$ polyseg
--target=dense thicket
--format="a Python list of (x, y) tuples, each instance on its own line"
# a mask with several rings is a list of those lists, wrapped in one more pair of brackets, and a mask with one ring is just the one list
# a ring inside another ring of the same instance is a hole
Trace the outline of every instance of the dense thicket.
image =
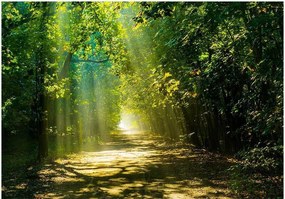
[(179, 82), (179, 89), (175, 94), (175, 99), (182, 108), (189, 132), (195, 132), (199, 138), (196, 144), (206, 146), (213, 150), (221, 149), (229, 152), (238, 150), (247, 145), (253, 146), (257, 144), (264, 146), (269, 145), (281, 145), (283, 138), (282, 124), (283, 84), (283, 5), (279, 3), (190, 3), (141, 3), (142, 10), (135, 18), (136, 22), (152, 28), (148, 33), (152, 39), (152, 50), (159, 59), (160, 66), (157, 66), (165, 73), (169, 73)]
[[(277, 3), (152, 3), (145, 3), (140, 3), (140, 9), (134, 18), (137, 26), (141, 26), (151, 41), (151, 46), (149, 50), (149, 55), (154, 54), (158, 60), (153, 67), (154, 71), (159, 74), (152, 83), (166, 99), (171, 98), (172, 106), (181, 110), (185, 137), (198, 147), (204, 147), (210, 150), (228, 153), (235, 153), (240, 150), (239, 156), (242, 161), (242, 172), (247, 171), (251, 174), (257, 171), (273, 175), (282, 173), (283, 163), (283, 52), (283, 3)], [(172, 92), (168, 92), (169, 86), (172, 82), (177, 82), (177, 88)]]
[(115, 22), (119, 15), (120, 3), (42, 3), (8, 2), (2, 4), (2, 20), (3, 24), (2, 45), (2, 77), (3, 82), (2, 99), (3, 138), (7, 141), (13, 135), (20, 137), (30, 135), (38, 140), (38, 158), (42, 159), (48, 155), (48, 151), (52, 152), (60, 152), (73, 150), (79, 148), (86, 139), (96, 139), (105, 132), (115, 128), (120, 119), (120, 97), (118, 91), (118, 78), (111, 72), (111, 67), (119, 67), (123, 57), (124, 50), (120, 38), (120, 25)]

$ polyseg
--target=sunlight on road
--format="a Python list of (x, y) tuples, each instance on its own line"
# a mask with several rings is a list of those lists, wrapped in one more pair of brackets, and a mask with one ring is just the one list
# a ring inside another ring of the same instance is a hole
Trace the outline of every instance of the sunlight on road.
[(155, 157), (155, 151), (144, 151), (122, 150), (105, 150), (107, 151), (91, 152), (82, 152), (78, 154), (69, 156), (69, 159), (59, 159), (55, 161), (57, 163), (69, 168), (73, 169), (73, 171), (81, 175), (96, 177), (100, 177), (113, 176), (117, 174), (122, 174), (139, 173), (145, 171), (144, 167), (146, 167), (149, 163), (153, 162), (152, 158)]
[[(229, 191), (226, 187), (223, 181), (205, 181), (199, 172), (204, 173), (204, 171), (200, 171), (198, 163), (192, 163), (185, 155), (188, 149), (172, 150), (162, 149), (163, 145), (150, 138), (140, 131), (124, 131), (113, 135), (115, 138), (104, 144), (108, 147), (101, 150), (90, 152), (85, 151), (77, 154), (70, 155), (66, 158), (58, 159), (52, 164), (47, 164), (44, 169), (39, 172), (41, 177), (50, 176), (50, 181), (54, 186), (49, 193), (36, 195), (45, 198), (64, 198), (68, 197), (83, 198), (173, 198), (177, 199), (182, 198), (189, 198), (211, 196), (215, 198), (228, 198)], [(195, 159), (198, 156), (192, 155), (187, 157)]]
[(137, 130), (127, 130), (123, 132), (122, 133), (122, 134), (127, 135), (131, 135), (140, 134), (141, 132)]

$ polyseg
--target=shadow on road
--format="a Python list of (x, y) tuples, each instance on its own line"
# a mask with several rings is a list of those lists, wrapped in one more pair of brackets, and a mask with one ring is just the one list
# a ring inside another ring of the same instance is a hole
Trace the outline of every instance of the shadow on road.
[(227, 186), (227, 177), (225, 171), (232, 164), (226, 158), (208, 153), (202, 150), (193, 150), (189, 146), (181, 144), (171, 145), (164, 143), (161, 138), (143, 132), (117, 131), (98, 149), (87, 149), (77, 154), (70, 155), (66, 158), (62, 159), (58, 159), (51, 163), (46, 164), (42, 167), (32, 170), (31, 174), (27, 174), (27, 180), (16, 185), (8, 187), (6, 191), (4, 189), (4, 198), (38, 198), (129, 198), (203, 198), (207, 197), (214, 198), (234, 198)]

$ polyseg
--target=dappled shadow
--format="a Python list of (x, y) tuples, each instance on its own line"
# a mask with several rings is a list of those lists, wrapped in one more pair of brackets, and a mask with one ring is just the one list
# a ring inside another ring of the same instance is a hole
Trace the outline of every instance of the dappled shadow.
[[(109, 140), (99, 149), (91, 151), (84, 151), (80, 153), (71, 155), (64, 159), (58, 159), (51, 163), (45, 165), (36, 171), (34, 182), (39, 184), (27, 184), (25, 188), (32, 190), (34, 198), (203, 198), (207, 197), (222, 198), (232, 198), (230, 191), (227, 187), (225, 171), (231, 163), (224, 158), (207, 152), (202, 150), (193, 150), (186, 145), (174, 145), (170, 146), (164, 143), (161, 139), (142, 132), (120, 132), (111, 136)], [(28, 196), (23, 198), (31, 198), (31, 191)], [(36, 191), (30, 187), (38, 187)]]

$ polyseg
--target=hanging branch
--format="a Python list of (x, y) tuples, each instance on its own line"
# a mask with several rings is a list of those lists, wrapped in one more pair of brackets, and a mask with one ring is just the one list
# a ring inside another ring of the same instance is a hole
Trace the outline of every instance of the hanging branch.
[(109, 58), (102, 60), (89, 60), (91, 59), (83, 60), (77, 60), (73, 59), (72, 62), (85, 62), (98, 63), (102, 63), (110, 61), (109, 60)]

